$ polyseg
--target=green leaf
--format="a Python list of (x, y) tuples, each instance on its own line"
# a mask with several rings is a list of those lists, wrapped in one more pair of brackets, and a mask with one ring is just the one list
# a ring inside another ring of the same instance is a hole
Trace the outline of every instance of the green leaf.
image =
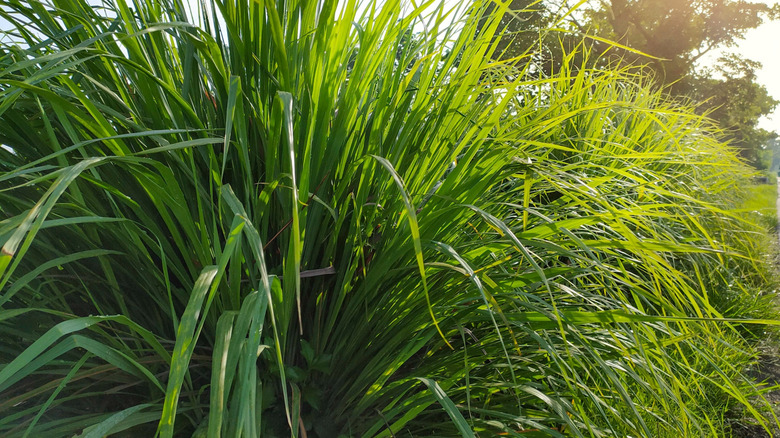
[(475, 438), (476, 436), (461, 413), (456, 406), (436, 381), (428, 378), (416, 378), (425, 384), (442, 407), (452, 420), (457, 428), (461, 436), (465, 438)]

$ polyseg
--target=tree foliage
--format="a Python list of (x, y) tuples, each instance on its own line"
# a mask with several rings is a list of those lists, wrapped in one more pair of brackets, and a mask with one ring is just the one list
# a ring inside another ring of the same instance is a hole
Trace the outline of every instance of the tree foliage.
[(733, 146), (737, 147), (743, 158), (756, 167), (766, 167), (767, 163), (763, 163), (760, 157), (761, 151), (776, 134), (758, 127), (759, 118), (770, 113), (779, 102), (769, 96), (765, 87), (756, 81), (756, 71), (761, 64), (733, 55), (722, 56), (713, 70), (690, 80), (691, 92), (695, 99), (700, 102), (698, 110), (718, 121), (725, 132), (725, 136)]
[(601, 0), (587, 8), (588, 31), (644, 53), (640, 54), (611, 47), (607, 49), (611, 58), (619, 58), (621, 63), (648, 65), (653, 71), (658, 82), (671, 85), (676, 94), (688, 91), (684, 78), (695, 70), (697, 61), (715, 48), (733, 45), (746, 31), (757, 27), (767, 18), (776, 17), (776, 10), (762, 3), (728, 0), (697, 0), (691, 1), (669, 0)]

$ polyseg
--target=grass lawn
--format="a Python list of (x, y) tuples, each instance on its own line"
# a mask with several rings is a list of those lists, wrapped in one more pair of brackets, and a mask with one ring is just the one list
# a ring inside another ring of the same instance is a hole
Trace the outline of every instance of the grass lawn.
[(768, 227), (776, 228), (778, 223), (777, 212), (777, 184), (774, 183), (775, 178), (770, 178), (770, 184), (759, 184), (746, 187), (747, 193), (742, 207), (747, 210), (756, 213), (757, 220), (759, 224), (764, 224)]

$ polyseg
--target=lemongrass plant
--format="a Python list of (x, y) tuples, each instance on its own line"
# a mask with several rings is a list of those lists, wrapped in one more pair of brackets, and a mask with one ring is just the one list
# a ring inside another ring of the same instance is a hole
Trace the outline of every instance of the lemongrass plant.
[(723, 413), (739, 405), (765, 426), (769, 421), (755, 405), (758, 388), (742, 374), (753, 354), (723, 310), (711, 304), (715, 290), (701, 275), (743, 255), (730, 250), (710, 227), (724, 214), (715, 191), (743, 172), (733, 152), (716, 141), (706, 121), (650, 92), (633, 73), (568, 69), (549, 77), (531, 79), (529, 59), (492, 62), (503, 3), (483, 22), (481, 3), (458, 11), (430, 1), (403, 9), (398, 1), (368, 3), (291, 0), (201, 2), (195, 12), (177, 0), (108, 0), (96, 7), (82, 0), (0, 1), (0, 16), (6, 20), (0, 51), (0, 279), (0, 436), (392, 437), (397, 436), (713, 436), (724, 433)]

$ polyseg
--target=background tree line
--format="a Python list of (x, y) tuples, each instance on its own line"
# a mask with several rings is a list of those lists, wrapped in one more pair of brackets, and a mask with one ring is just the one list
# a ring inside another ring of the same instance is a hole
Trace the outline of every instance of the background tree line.
[[(737, 148), (748, 163), (760, 168), (768, 167), (761, 153), (769, 140), (775, 138), (777, 134), (758, 127), (759, 119), (771, 113), (778, 103), (756, 79), (756, 71), (761, 67), (760, 63), (732, 53), (720, 57), (714, 65), (706, 67), (697, 64), (703, 57), (717, 49), (732, 47), (747, 31), (780, 16), (780, 9), (756, 2), (725, 0), (592, 0), (576, 4), (567, 0), (513, 0), (501, 23), (505, 27), (496, 52), (501, 59), (530, 58), (539, 66), (535, 73), (548, 75), (559, 69), (565, 55), (570, 55), (581, 44), (583, 35), (588, 35), (586, 65), (603, 67), (642, 66), (655, 85), (666, 90), (673, 97), (694, 103), (701, 114), (706, 114), (717, 122), (731, 145)], [(576, 56), (583, 56), (581, 50)]]

